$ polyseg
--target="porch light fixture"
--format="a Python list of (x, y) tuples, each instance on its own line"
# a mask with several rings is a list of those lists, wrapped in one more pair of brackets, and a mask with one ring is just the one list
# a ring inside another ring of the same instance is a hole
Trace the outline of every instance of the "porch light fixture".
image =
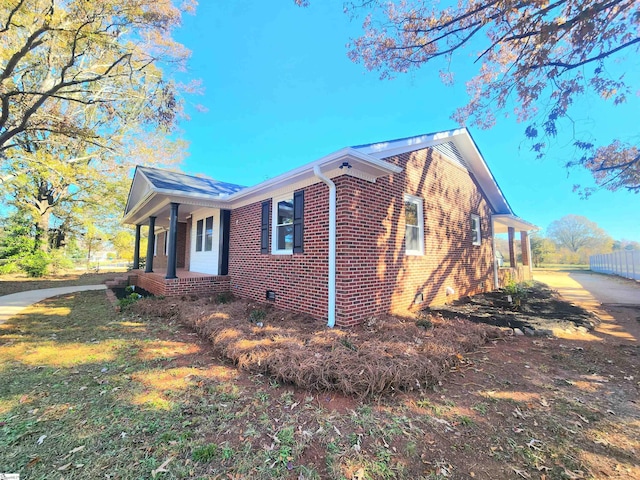
[(351, 169), (352, 167), (349, 163), (348, 161), (343, 161), (339, 168), (341, 169), (348, 168), (346, 169)]

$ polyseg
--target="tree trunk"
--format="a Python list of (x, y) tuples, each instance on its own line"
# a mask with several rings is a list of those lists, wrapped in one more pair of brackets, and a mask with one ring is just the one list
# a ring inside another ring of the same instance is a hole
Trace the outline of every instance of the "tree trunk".
[(49, 230), (49, 225), (51, 213), (50, 208), (53, 202), (53, 196), (48, 184), (44, 181), (41, 181), (38, 190), (38, 194), (34, 202), (37, 212), (35, 240), (34, 250), (39, 249), (45, 251), (49, 251), (49, 240), (48, 236)]
[(37, 250), (39, 249), (45, 251), (49, 251), (49, 242), (48, 235), (50, 216), (50, 212), (47, 208), (44, 212), (40, 211), (35, 225), (36, 229), (35, 236), (35, 244), (34, 249)]

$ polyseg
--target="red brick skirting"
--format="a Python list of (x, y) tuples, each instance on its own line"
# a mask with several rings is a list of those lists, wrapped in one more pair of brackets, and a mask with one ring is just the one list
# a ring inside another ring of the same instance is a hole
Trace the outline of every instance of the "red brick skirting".
[(157, 296), (164, 296), (168, 297), (177, 296), (188, 294), (203, 295), (230, 292), (230, 276), (210, 276), (168, 279), (159, 274), (149, 273), (140, 273), (129, 277), (129, 283), (140, 287)]

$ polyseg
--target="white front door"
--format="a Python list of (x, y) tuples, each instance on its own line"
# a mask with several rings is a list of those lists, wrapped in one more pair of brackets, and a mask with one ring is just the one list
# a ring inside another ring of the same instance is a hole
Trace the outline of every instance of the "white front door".
[(218, 275), (219, 270), (220, 226), (220, 209), (202, 209), (192, 213), (192, 224), (190, 254), (190, 271)]

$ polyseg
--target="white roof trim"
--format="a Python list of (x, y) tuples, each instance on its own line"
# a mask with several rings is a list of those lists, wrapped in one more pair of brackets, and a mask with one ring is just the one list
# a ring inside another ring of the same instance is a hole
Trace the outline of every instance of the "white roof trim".
[(265, 181), (252, 187), (249, 187), (232, 194), (227, 197), (228, 201), (232, 202), (257, 193), (263, 190), (272, 188), (284, 183), (292, 183), (300, 178), (310, 174), (313, 175), (313, 169), (316, 165), (320, 167), (327, 166), (333, 167), (332, 163), (337, 164), (341, 162), (350, 160), (371, 165), (378, 173), (379, 176), (402, 172), (402, 168), (378, 158), (364, 154), (350, 147), (347, 147), (300, 167)]
[(353, 148), (363, 153), (380, 159), (430, 147), (443, 143), (452, 142), (456, 147), (469, 166), (469, 170), (477, 180), (483, 192), (486, 196), (494, 212), (504, 214), (513, 214), (512, 210), (486, 163), (469, 132), (465, 127), (441, 132), (359, 146)]
[(433, 145), (451, 141), (454, 136), (463, 132), (468, 133), (465, 129), (455, 129), (441, 132), (400, 139), (353, 147), (355, 149), (363, 153), (379, 158), (383, 158), (400, 154), (420, 149), (427, 148)]
[[(132, 197), (134, 188), (140, 183), (137, 179), (141, 176), (147, 183), (150, 190), (143, 200), (139, 202), (126, 212), (122, 221), (126, 223), (135, 221), (141, 211), (155, 196), (179, 197), (189, 203), (189, 200), (209, 203), (213, 208), (232, 208), (259, 200), (268, 196), (273, 192), (289, 186), (301, 183), (308, 184), (320, 182), (313, 172), (315, 166), (319, 166), (328, 174), (335, 176), (346, 174), (373, 182), (379, 177), (401, 172), (402, 168), (396, 165), (347, 147), (317, 160), (253, 186), (228, 195), (210, 195), (157, 188), (147, 179), (142, 170), (136, 169), (129, 196), (129, 201)], [(349, 162), (352, 168), (343, 172), (339, 167), (344, 162)], [(127, 203), (127, 209), (131, 208)]]
[[(495, 230), (498, 230), (497, 225), (501, 226), (505, 228), (512, 227), (519, 231), (537, 231), (541, 229), (539, 227), (515, 215), (511, 214), (493, 214), (492, 217), (494, 224)], [(494, 233), (504, 233), (507, 231), (505, 230)]]

